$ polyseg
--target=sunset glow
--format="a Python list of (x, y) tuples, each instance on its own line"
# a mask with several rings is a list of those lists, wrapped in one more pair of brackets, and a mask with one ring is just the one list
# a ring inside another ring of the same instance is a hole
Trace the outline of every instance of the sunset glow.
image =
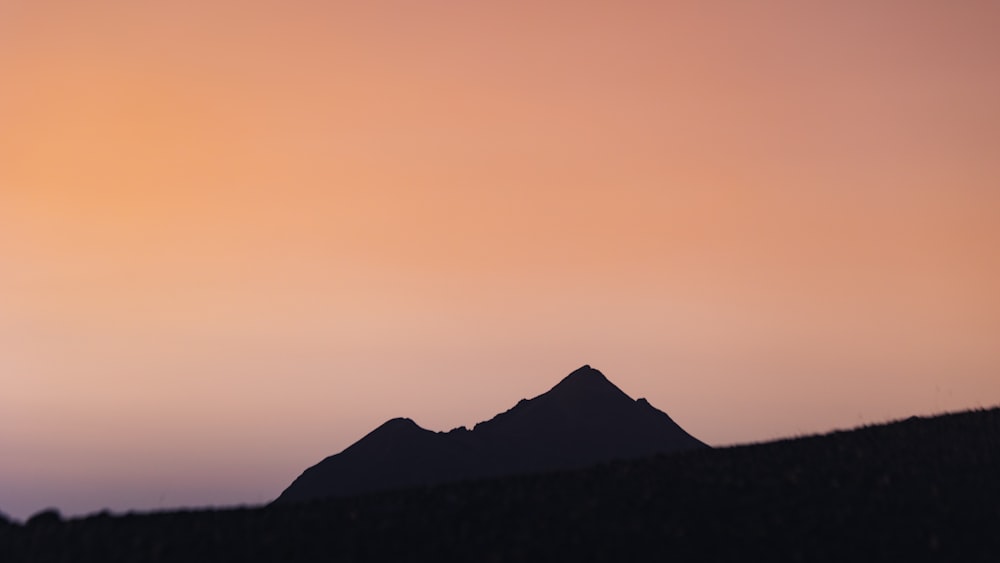
[(646, 397), (693, 435), (714, 446), (764, 440), (1000, 402), (1000, 3), (875, 0), (817, 3), (581, 2), (349, 2), (261, 1), (83, 2), (0, 0), (0, 511), (22, 519), (49, 505), (73, 513), (270, 501), (306, 467), (340, 450), (391, 417), (406, 416), (432, 431), (473, 424), (543, 391), (588, 362), (632, 397)]

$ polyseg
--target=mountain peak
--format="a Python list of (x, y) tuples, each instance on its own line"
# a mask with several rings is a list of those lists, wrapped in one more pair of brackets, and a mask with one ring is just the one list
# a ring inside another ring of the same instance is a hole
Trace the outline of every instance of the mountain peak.
[(382, 424), (383, 427), (392, 428), (396, 428), (419, 427), (412, 419), (404, 417), (397, 417), (389, 420)]
[(607, 381), (606, 377), (598, 370), (593, 368), (588, 364), (586, 364), (575, 370), (565, 377), (562, 381), (573, 380), (597, 379)]
[(621, 390), (605, 377), (603, 373), (589, 365), (584, 365), (571, 373), (559, 382), (550, 392), (559, 395), (568, 394), (576, 396), (582, 393), (588, 395), (599, 393), (609, 393), (613, 395), (625, 395)]
[(349, 447), (348, 450), (384, 451), (399, 447), (403, 444), (414, 444), (423, 437), (434, 433), (420, 427), (416, 422), (408, 418), (398, 417), (387, 421), (370, 432), (357, 442)]
[(427, 432), (410, 418), (398, 417), (387, 421), (368, 434), (369, 436), (376, 435), (381, 437), (392, 436), (406, 436), (415, 433)]

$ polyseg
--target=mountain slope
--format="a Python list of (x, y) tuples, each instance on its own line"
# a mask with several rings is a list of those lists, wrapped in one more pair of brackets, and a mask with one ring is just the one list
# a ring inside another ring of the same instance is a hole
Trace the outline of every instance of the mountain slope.
[(584, 366), (569, 375), (549, 391), (533, 399), (521, 401), (511, 409), (475, 426), (471, 431), (461, 428), (445, 433), (435, 433), (419, 427), (412, 420), (399, 418), (388, 421), (342, 452), (327, 458), (307, 470), (280, 495), (276, 502), (300, 501), (425, 485), (482, 477), (576, 468), (603, 462), (706, 447), (671, 420), (669, 416), (653, 407), (643, 399), (633, 400), (590, 366)]
[(631, 458), (696, 448), (705, 446), (672, 421), (669, 416), (650, 405), (645, 399), (633, 400), (609, 381), (600, 371), (584, 366), (569, 375), (548, 392), (530, 400), (523, 401), (510, 410), (475, 426), (473, 433), (490, 448), (506, 452), (507, 469), (532, 470), (575, 468), (608, 460)]
[(465, 468), (467, 456), (455, 443), (417, 425), (410, 419), (398, 418), (388, 421), (339, 454), (331, 456), (305, 471), (281, 496), (281, 500), (297, 500), (348, 495), (360, 492), (402, 488), (430, 482), (438, 482), (463, 478), (467, 472)]

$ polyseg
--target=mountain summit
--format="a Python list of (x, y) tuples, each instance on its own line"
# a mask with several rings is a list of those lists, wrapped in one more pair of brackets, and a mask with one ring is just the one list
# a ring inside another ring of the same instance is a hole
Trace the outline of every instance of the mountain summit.
[(581, 398), (585, 396), (595, 396), (602, 395), (609, 399), (615, 396), (627, 399), (629, 397), (607, 379), (604, 374), (588, 365), (584, 366), (572, 372), (551, 389), (547, 394), (565, 395), (568, 401), (574, 397)]
[(576, 468), (617, 459), (626, 459), (707, 447), (682, 429), (666, 414), (642, 399), (634, 400), (609, 381), (600, 371), (586, 365), (571, 373), (546, 393), (520, 402), (509, 410), (475, 426), (472, 431), (458, 428), (446, 433), (438, 433), (423, 429), (410, 419), (398, 418), (388, 421), (340, 453), (329, 457), (309, 468), (284, 491), (275, 502), (301, 501), (485, 477)]

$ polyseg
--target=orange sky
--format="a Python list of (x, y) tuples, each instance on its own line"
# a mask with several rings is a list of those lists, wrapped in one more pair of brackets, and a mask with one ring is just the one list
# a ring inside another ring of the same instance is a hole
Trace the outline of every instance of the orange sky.
[(52, 504), (67, 512), (270, 501), (306, 466), (343, 448), (391, 416), (408, 416), (434, 431), (474, 423), (546, 390), (573, 369), (590, 362), (633, 397), (645, 396), (697, 437), (716, 445), (767, 439), (1000, 402), (1000, 44), (998, 3), (897, 1), (793, 2), (568, 2), (76, 2), (3, 0), (0, 4), (0, 388), (0, 510), (21, 518)]

